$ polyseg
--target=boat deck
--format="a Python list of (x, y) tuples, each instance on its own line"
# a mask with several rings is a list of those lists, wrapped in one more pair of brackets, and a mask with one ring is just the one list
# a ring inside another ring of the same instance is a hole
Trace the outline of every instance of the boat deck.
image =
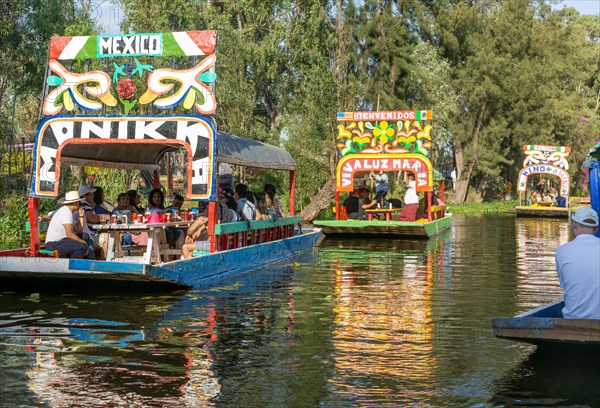
[(450, 227), (451, 223), (451, 214), (446, 214), (445, 217), (429, 222), (416, 222), (377, 220), (324, 220), (314, 221), (314, 225), (321, 228), (325, 235), (347, 235), (351, 236), (370, 235), (383, 235), (393, 237), (413, 237), (426, 239), (433, 236)]

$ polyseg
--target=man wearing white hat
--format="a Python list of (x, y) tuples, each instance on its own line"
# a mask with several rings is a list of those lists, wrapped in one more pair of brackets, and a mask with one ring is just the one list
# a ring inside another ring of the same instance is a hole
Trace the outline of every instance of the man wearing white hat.
[(581, 207), (571, 215), (571, 224), (575, 239), (570, 242), (559, 247), (556, 252), (555, 259), (560, 285), (563, 289), (565, 305), (562, 311), (564, 318), (600, 319), (600, 239), (594, 236), (598, 229), (599, 219), (596, 211), (588, 207)]
[(68, 191), (66, 195), (61, 207), (56, 212), (51, 219), (46, 236), (46, 249), (51, 250), (58, 250), (60, 257), (66, 257), (82, 259), (88, 254), (88, 244), (76, 234), (82, 230), (82, 222), (78, 216), (74, 215), (74, 212), (79, 214), (83, 218), (84, 211), (79, 204), (80, 198), (77, 191)]

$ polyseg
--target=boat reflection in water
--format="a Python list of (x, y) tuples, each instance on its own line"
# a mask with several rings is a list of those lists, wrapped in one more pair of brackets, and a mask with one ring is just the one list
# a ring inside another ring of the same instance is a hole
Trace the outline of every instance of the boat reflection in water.
[[(531, 308), (562, 298), (562, 291), (559, 286), (554, 257), (556, 248), (569, 241), (570, 227), (569, 223), (559, 219), (547, 219), (542, 222), (538, 219), (532, 218), (516, 218), (516, 231), (515, 235), (516, 239), (517, 259), (516, 258), (517, 274), (515, 305), (516, 309), (519, 313)], [(548, 285), (548, 283), (555, 283), (554, 290), (539, 291), (539, 285)]]
[[(434, 277), (442, 281), (445, 260), (444, 239), (449, 236), (450, 231), (429, 241), (381, 240), (382, 247), (374, 250), (372, 241), (325, 240), (320, 249), (321, 258), (329, 256), (336, 272), (334, 292), (334, 328), (332, 332), (332, 346), (336, 375), (329, 380), (332, 393), (353, 394), (358, 401), (381, 400), (393, 395), (394, 402), (427, 400), (419, 397), (419, 392), (404, 390), (401, 384), (420, 382), (423, 396), (432, 394), (435, 374), (438, 363), (433, 351), (434, 325), (432, 321), (432, 294)], [(436, 264), (436, 274), (431, 268)], [(345, 389), (351, 384), (352, 390)]]
[[(188, 332), (181, 332), (171, 328), (169, 322), (164, 320), (170, 309), (191, 302), (187, 293), (164, 296), (128, 297), (118, 296), (91, 297), (78, 296), (61, 298), (55, 295), (51, 303), (44, 301), (44, 295), (32, 294), (31, 308), (24, 310), (23, 295), (3, 295), (0, 340), (5, 350), (1, 356), (3, 366), (10, 364), (26, 372), (28, 392), (22, 389), (12, 389), (8, 384), (0, 385), (2, 399), (23, 402), (28, 398), (31, 405), (45, 405), (53, 407), (72, 406), (197, 406), (206, 406), (205, 402), (219, 394), (219, 382), (212, 368), (214, 357), (210, 349), (211, 344), (216, 338), (212, 330), (215, 324), (214, 315), (187, 322)], [(10, 304), (17, 305), (12, 311)]]

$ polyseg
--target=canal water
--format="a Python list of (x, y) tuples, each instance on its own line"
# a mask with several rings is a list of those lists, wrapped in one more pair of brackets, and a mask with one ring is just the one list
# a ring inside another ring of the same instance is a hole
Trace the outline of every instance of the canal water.
[(429, 241), (383, 239), (344, 240), (327, 238), (314, 252), (284, 265), (270, 267), (216, 283), (203, 289), (164, 294), (0, 293), (0, 407), (199, 407), (210, 406), (279, 407), (422, 406), (427, 407), (600, 406), (600, 372), (597, 365), (539, 353), (534, 347), (493, 337), (490, 319), (495, 316), (510, 316), (561, 297), (552, 257), (557, 246), (571, 239), (567, 220), (517, 219), (512, 215), (455, 216), (452, 229)]

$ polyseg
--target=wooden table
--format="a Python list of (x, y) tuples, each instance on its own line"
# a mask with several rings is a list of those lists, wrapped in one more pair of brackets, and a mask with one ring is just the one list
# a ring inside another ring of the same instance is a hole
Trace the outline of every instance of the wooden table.
[(402, 212), (402, 208), (382, 208), (380, 209), (366, 209), (365, 212), (368, 216), (368, 220), (372, 220), (374, 214), (384, 214), (387, 221), (390, 221), (392, 213)]
[[(162, 262), (161, 255), (168, 255), (163, 248), (161, 252), (161, 241), (165, 241), (165, 228), (174, 228), (187, 229), (192, 223), (192, 221), (174, 221), (176, 222), (145, 224), (141, 223), (121, 224), (105, 224), (97, 225), (95, 229), (100, 233), (108, 233), (109, 237), (106, 261), (113, 261), (140, 262), (147, 264)], [(148, 240), (146, 248), (141, 256), (125, 256), (125, 252), (121, 244), (121, 232), (148, 232)]]

